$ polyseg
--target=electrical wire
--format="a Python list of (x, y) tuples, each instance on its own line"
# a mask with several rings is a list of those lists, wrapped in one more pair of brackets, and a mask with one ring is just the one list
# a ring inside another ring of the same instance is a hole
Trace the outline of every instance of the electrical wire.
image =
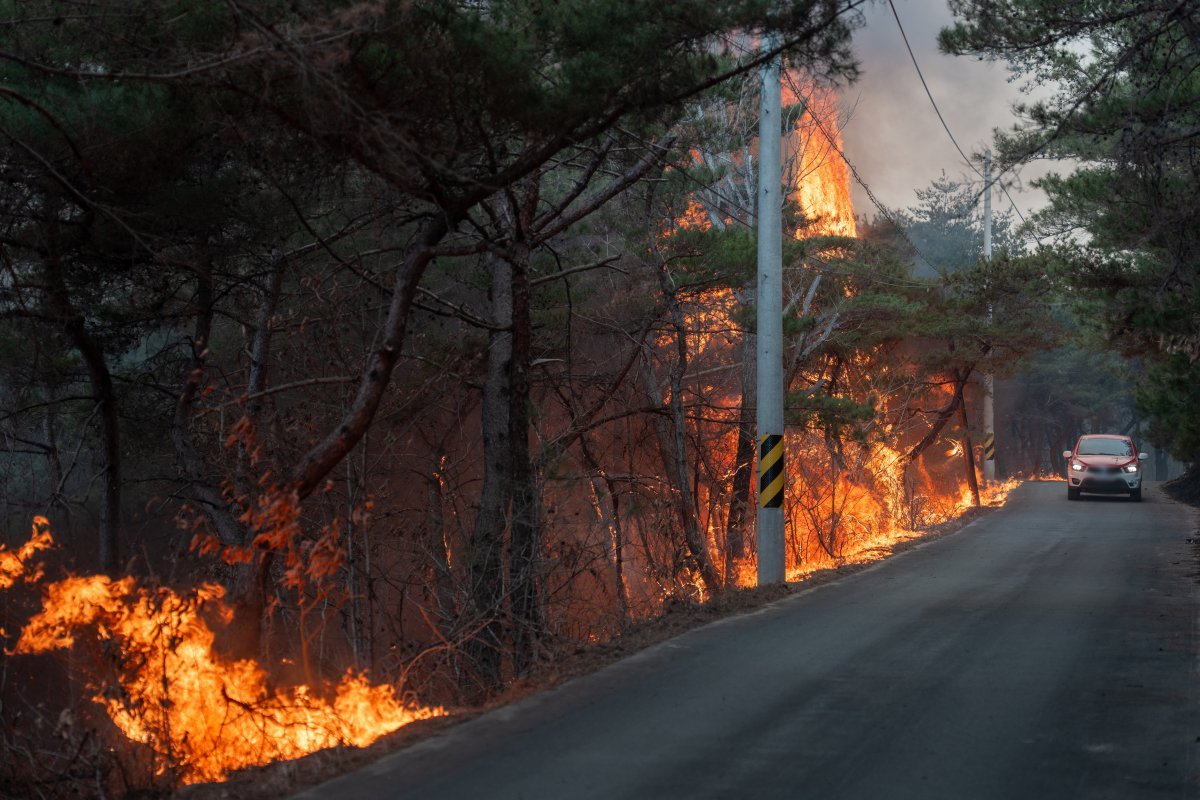
[(974, 164), (959, 144), (947, 123), (936, 101), (933, 96), (913, 51), (895, 6), (893, 0), (888, 0), (889, 5), (908, 53), (926, 94), (943, 128), (957, 151), (972, 170), (982, 179), (986, 182), (982, 191), (988, 191), (992, 185), (998, 185), (1009, 201), (1012, 208), (1023, 224), (1028, 224), (1026, 219), (1004, 185), (999, 182), (998, 175), (989, 181)]

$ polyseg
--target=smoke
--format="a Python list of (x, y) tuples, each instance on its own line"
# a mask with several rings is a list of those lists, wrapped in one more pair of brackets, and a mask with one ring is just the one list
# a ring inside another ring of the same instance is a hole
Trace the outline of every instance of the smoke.
[[(847, 157), (878, 199), (891, 209), (906, 208), (916, 203), (915, 189), (925, 188), (944, 171), (949, 177), (981, 182), (978, 175), (965, 162), (942, 127), (915, 71), (888, 3), (872, 4), (866, 13), (866, 25), (855, 37), (855, 47), (863, 72), (858, 82), (842, 91), (843, 105), (850, 116), (843, 130)], [(914, 53), (943, 117), (963, 150), (971, 157), (991, 144), (993, 129), (1009, 129), (1017, 120), (1012, 111), (1012, 104), (1022, 98), (1019, 82), (1012, 81), (1006, 64), (941, 54), (935, 41), (939, 30), (954, 20), (944, 0), (896, 0), (896, 7)], [(1023, 214), (1044, 203), (1044, 195), (1026, 184), (1045, 170), (1025, 170), (1018, 176), (1006, 175), (1003, 180)], [(855, 183), (853, 201), (859, 213), (874, 217), (878, 212), (862, 188)], [(1008, 199), (1000, 195), (994, 202), (998, 213), (1009, 207)]]

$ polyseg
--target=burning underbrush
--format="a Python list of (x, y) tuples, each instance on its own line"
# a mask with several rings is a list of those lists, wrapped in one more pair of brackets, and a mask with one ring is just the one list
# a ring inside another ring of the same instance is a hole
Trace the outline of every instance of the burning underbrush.
[[(889, 555), (900, 545), (925, 536), (928, 531), (950, 523), (966, 515), (975, 508), (973, 496), (964, 483), (960, 491), (942, 496), (923, 494), (917, 502), (921, 513), (908, 512), (898, 517), (890, 516), (880, 499), (858, 491), (848, 492), (855, 500), (848, 510), (843, 510), (843, 523), (848, 517), (856, 532), (844, 539), (837, 553), (831, 553), (822, 546), (824, 538), (815, 532), (818, 525), (829, 526), (830, 518), (803, 526), (818, 546), (809, 548), (805, 559), (789, 560), (788, 579), (795, 581), (823, 569), (872, 562)], [(980, 486), (980, 507), (997, 507), (1003, 505), (1009, 493), (1021, 483), (1016, 478)], [(906, 499), (911, 504), (915, 500), (910, 494)], [(863, 519), (872, 521), (863, 525)], [(793, 541), (800, 537), (791, 535)]]
[[(957, 520), (978, 507), (998, 507), (1021, 481), (1014, 478), (980, 485), (978, 506), (963, 469), (964, 458), (956, 447), (927, 455), (917, 463), (910, 462), (906, 455), (884, 444), (842, 443), (840, 458), (832, 457), (823, 440), (803, 432), (787, 435), (787, 454), (791, 467), (784, 507), (787, 580), (795, 581), (819, 571), (873, 561), (888, 556), (898, 545), (922, 537), (929, 531)], [(744, 588), (755, 585), (756, 571), (752, 556), (731, 566), (736, 575), (729, 583)], [(710, 518), (711, 547), (718, 553), (724, 546), (725, 518)]]
[[(851, 202), (849, 171), (843, 159), (837, 94), (793, 71), (782, 83), (790, 126), (782, 136), (788, 204), (799, 213), (785, 235), (805, 245), (789, 249), (783, 268), (786, 436), (785, 553), (789, 579), (881, 557), (897, 545), (958, 518), (974, 507), (1001, 504), (1016, 481), (977, 487), (982, 448), (972, 441), (968, 412), (981, 402), (977, 386), (968, 384), (974, 364), (960, 372), (920, 351), (938, 344), (862, 334), (876, 320), (884, 331), (899, 304), (879, 304), (878, 264), (865, 268), (853, 240), (859, 233)], [(697, 189), (676, 205), (664, 206), (657, 246), (666, 253), (663, 266), (687, 277), (689, 258), (696, 262), (695, 282), (668, 293), (673, 321), (654, 330), (649, 402), (674, 418), (673, 439), (652, 428), (611, 435), (596, 461), (622, 465), (623, 483), (608, 478), (608, 491), (595, 490), (596, 518), (609, 529), (615, 586), (623, 622), (651, 619), (673, 604), (706, 602), (723, 588), (753, 586), (756, 580), (754, 537), (755, 494), (753, 349), (751, 284), (720, 286), (704, 268), (703, 234), (724, 232), (738, 221), (718, 193)], [(692, 150), (694, 164), (753, 184), (747, 153), (720, 154)], [(598, 632), (593, 614), (571, 631), (592, 642), (616, 634), (619, 624)], [(654, 531), (678, 531), (655, 550)], [(688, 511), (677, 511), (669, 501), (686, 496)]]
[[(41, 602), (18, 633), (8, 655), (63, 654), (70, 677), (84, 687), (84, 697), (103, 710), (111, 726), (104, 749), (122, 748), (116, 730), (133, 746), (133, 759), (122, 769), (147, 770), (155, 783), (166, 785), (218, 780), (240, 768), (300, 757), (320, 749), (341, 745), (361, 747), (413, 721), (443, 714), (440, 708), (424, 707), (398, 696), (392, 686), (372, 684), (364, 674), (348, 673), (333, 686), (278, 686), (264, 667), (253, 660), (226, 658), (217, 647), (217, 634), (233, 615), (222, 587), (205, 583), (184, 592), (144, 583), (130, 576), (117, 580), (102, 575), (72, 576), (52, 581), (45, 580), (35, 554), (52, 546), (46, 519), (38, 517), (30, 541), (14, 552), (0, 548), (0, 587), (25, 582), (38, 593)], [(65, 738), (71, 719), (69, 708), (60, 717), (56, 735)], [(98, 790), (119, 776), (96, 775), (95, 784)], [(117, 783), (138, 782), (125, 773)]]

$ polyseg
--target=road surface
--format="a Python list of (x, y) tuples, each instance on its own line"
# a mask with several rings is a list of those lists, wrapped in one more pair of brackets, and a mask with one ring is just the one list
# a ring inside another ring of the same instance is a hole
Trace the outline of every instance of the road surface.
[(1102, 497), (1067, 503), (1064, 483), (1032, 483), (1016, 490), (1005, 507), (957, 533), (762, 610), (698, 629), (584, 678), (469, 722), (301, 795), (308, 800), (408, 798), (744, 798), (1022, 800), (1200, 798), (1200, 682), (1198, 676), (1196, 514), (1150, 488), (1145, 503)]

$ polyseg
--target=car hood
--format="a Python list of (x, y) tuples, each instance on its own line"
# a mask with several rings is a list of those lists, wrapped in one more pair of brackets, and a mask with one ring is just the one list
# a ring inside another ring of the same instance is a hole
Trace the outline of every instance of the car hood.
[(1077, 455), (1074, 459), (1089, 467), (1119, 467), (1138, 462), (1137, 458), (1129, 456), (1093, 455)]

